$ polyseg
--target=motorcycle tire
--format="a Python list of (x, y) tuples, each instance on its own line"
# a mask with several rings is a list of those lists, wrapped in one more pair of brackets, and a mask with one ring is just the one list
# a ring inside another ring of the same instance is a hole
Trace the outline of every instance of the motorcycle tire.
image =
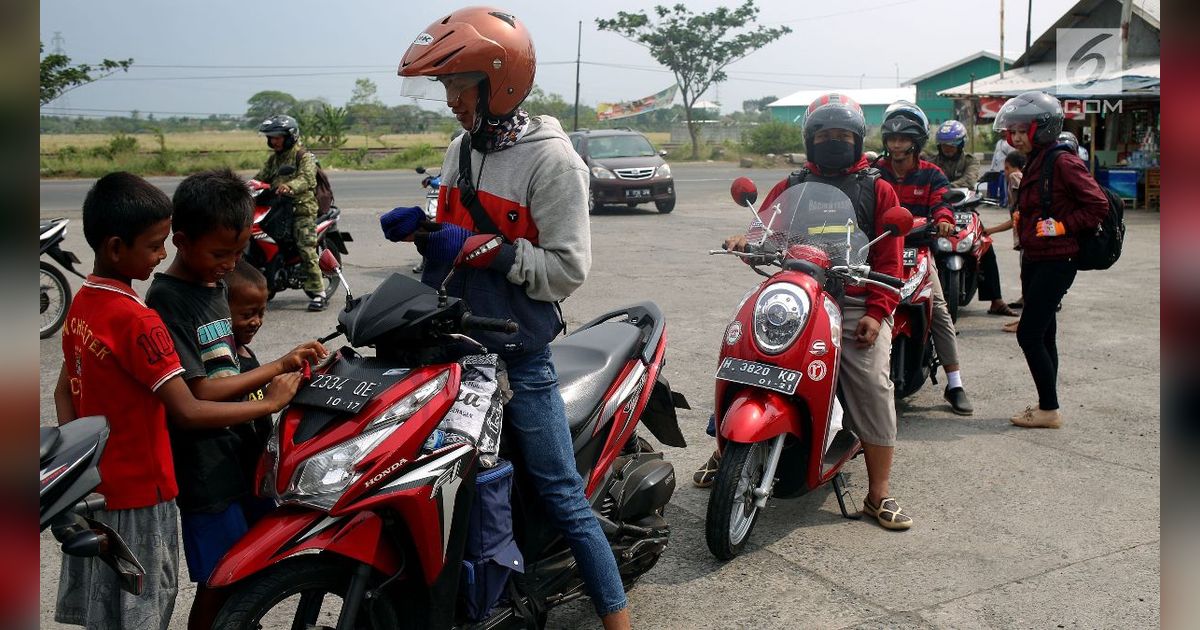
[(743, 551), (761, 510), (753, 505), (753, 489), (761, 483), (768, 455), (768, 440), (751, 444), (727, 442), (708, 503), (705, 528), (707, 546), (717, 559), (723, 561), (731, 560)]
[(960, 288), (962, 279), (962, 275), (961, 271), (952, 271), (944, 269), (939, 269), (940, 278), (942, 285), (943, 293), (951, 319), (956, 322), (959, 314), (960, 300)]
[[(351, 574), (350, 563), (337, 556), (306, 556), (277, 564), (231, 589), (230, 595), (219, 612), (213, 627), (228, 630), (253, 630), (271, 627), (290, 627), (295, 616), (299, 616), (299, 596), (332, 594), (340, 597), (348, 588)], [(422, 627), (419, 615), (406, 606), (403, 618), (399, 613), (393, 599), (385, 596), (365, 599), (356, 619), (355, 629), (388, 630)], [(272, 610), (279, 604), (293, 597), (297, 599), (297, 610), (286, 612)], [(327, 610), (326, 614), (325, 627), (335, 626), (339, 610)], [(314, 627), (318, 620), (310, 618), (300, 622), (299, 627)], [(315, 618), (320, 609), (311, 612)]]
[(912, 340), (904, 335), (893, 340), (891, 359), (891, 374), (894, 387), (894, 398), (898, 400), (908, 397), (920, 390), (925, 378), (919, 367), (910, 365), (913, 361), (909, 348)]
[(964, 275), (961, 285), (960, 296), (959, 302), (961, 306), (967, 306), (974, 300), (978, 289), (978, 280), (979, 276), (977, 272), (971, 271), (967, 271)]
[(56, 333), (64, 324), (72, 299), (71, 288), (64, 274), (55, 267), (43, 261), (40, 264), (40, 278), (39, 311), (41, 316), (40, 333), (40, 338), (45, 339)]

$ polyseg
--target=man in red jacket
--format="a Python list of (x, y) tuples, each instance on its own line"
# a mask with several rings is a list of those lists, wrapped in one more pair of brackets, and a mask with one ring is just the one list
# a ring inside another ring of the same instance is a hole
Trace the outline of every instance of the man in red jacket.
[[(889, 494), (889, 482), (896, 435), (896, 416), (890, 370), (892, 314), (899, 301), (897, 293), (873, 286), (861, 287), (848, 286), (842, 305), (844, 323), (839, 378), (845, 394), (846, 422), (863, 443), (869, 488), (862, 512), (875, 517), (881, 526), (895, 530), (909, 529), (913, 521)], [(768, 208), (789, 186), (804, 182), (818, 182), (832, 185), (846, 192), (853, 204), (858, 223), (872, 238), (878, 235), (885, 210), (901, 205), (893, 187), (881, 178), (878, 170), (869, 167), (862, 148), (867, 126), (859, 105), (847, 96), (834, 93), (821, 96), (807, 108), (804, 125), (805, 145), (809, 148), (810, 162), (771, 189), (760, 207)], [(902, 274), (902, 238), (885, 238), (871, 248), (868, 260), (871, 270), (898, 277)], [(707, 488), (719, 464), (720, 454), (716, 452), (695, 476), (696, 484)], [(743, 251), (748, 242), (744, 234), (727, 238), (726, 248)]]
[[(1024, 93), (1007, 101), (995, 119), (994, 130), (1005, 133), (1008, 143), (1029, 157), (1017, 195), (1015, 219), (1022, 250), (1022, 284), (1024, 303), (1017, 334), (1038, 392), (1038, 404), (1029, 406), (1010, 420), (1014, 425), (1030, 428), (1060, 428), (1062, 421), (1056, 389), (1058, 358), (1056, 343), (1056, 308), (1073, 282), (1077, 271), (1074, 259), (1079, 250), (1078, 236), (1095, 231), (1108, 211), (1107, 199), (1081, 159), (1067, 147), (1056, 142), (1065, 117), (1057, 99), (1043, 92), (1034, 91)], [(1042, 193), (1043, 163), (1053, 159), (1050, 187), (1050, 204), (1044, 208)]]

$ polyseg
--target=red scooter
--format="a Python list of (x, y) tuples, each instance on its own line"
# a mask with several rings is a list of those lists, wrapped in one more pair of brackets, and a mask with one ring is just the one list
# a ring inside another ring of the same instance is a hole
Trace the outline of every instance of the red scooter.
[[(303, 288), (304, 276), (300, 269), (300, 252), (292, 235), (293, 211), (290, 200), (274, 194), (270, 184), (251, 179), (247, 184), (255, 203), (251, 234), (244, 257), (264, 274), (267, 280), (270, 300), (281, 290)], [(328, 212), (317, 217), (317, 247), (318, 255), (328, 249), (339, 262), (342, 255), (349, 253), (345, 243), (353, 240), (351, 233), (338, 229), (340, 210), (332, 205)], [(323, 271), (327, 301), (336, 294), (339, 280), (338, 275)], [(286, 164), (278, 171), (282, 177), (295, 173), (295, 167)]]
[(942, 198), (951, 204), (955, 216), (956, 232), (949, 236), (938, 238), (936, 242), (938, 272), (949, 313), (953, 321), (957, 321), (960, 307), (968, 305), (975, 297), (977, 291), (981, 259), (992, 246), (992, 238), (985, 233), (983, 224), (978, 214), (978, 206), (985, 200), (977, 193), (968, 193), (963, 189), (952, 189)]
[[(515, 322), (472, 316), (465, 302), (400, 274), (392, 274), (371, 294), (348, 299), (333, 337), (344, 333), (349, 345), (331, 354), (332, 361), (318, 368), (274, 426), (258, 474), (261, 495), (279, 501), (279, 507), (256, 524), (220, 561), (208, 583), (232, 592), (215, 625), (221, 629), (332, 627), (322, 614), (337, 616), (336, 628), (445, 628), (463, 626), (490, 628), (544, 624), (547, 609), (580, 597), (583, 587), (572, 553), (541, 511), (541, 499), (522, 474), (519, 453), (502, 447), (503, 365), (468, 336), (474, 331), (516, 332)], [(662, 513), (674, 490), (675, 470), (636, 430), (641, 422), (665, 445), (685, 447), (674, 410), (687, 402), (670, 388), (662, 372), (667, 340), (664, 316), (655, 304), (647, 302), (604, 314), (551, 346), (573, 438), (577, 464), (596, 514), (627, 585), (654, 566), (667, 546), (670, 529)], [(499, 238), (480, 234), (469, 239), (457, 263), (496, 255)], [(497, 497), (494, 481), (508, 476), (513, 494)], [(332, 252), (324, 252), (322, 267), (341, 275)], [(374, 347), (374, 356), (362, 356), (352, 348)], [(498, 525), (480, 534), (480, 520)], [(482, 509), (485, 492), (494, 509)], [(480, 603), (481, 588), (493, 599)]]
[(907, 397), (918, 391), (927, 379), (936, 381), (936, 369), (939, 364), (931, 333), (933, 311), (932, 298), (932, 277), (930, 270), (935, 263), (929, 247), (937, 237), (935, 227), (925, 218), (914, 218), (913, 227), (905, 239), (903, 254), (904, 274), (899, 303), (894, 313), (891, 361), (891, 376), (896, 400)]
[[(864, 262), (871, 246), (886, 236), (907, 232), (913, 217), (899, 206), (885, 212), (882, 235), (872, 241), (857, 227), (852, 201), (835, 186), (810, 181), (787, 188), (770, 208), (757, 212), (752, 205), (758, 194), (752, 181), (743, 177), (732, 182), (733, 199), (756, 214), (747, 238), (751, 245), (743, 252), (715, 250), (709, 254), (738, 255), (766, 280), (746, 295), (724, 335), (716, 376), (715, 403), (718, 447), (723, 453), (707, 508), (706, 533), (708, 548), (718, 559), (729, 560), (743, 551), (755, 522), (771, 496), (786, 498), (798, 496), (832, 481), (843, 516), (857, 518), (847, 507), (848, 493), (839, 469), (862, 449), (858, 437), (841, 426), (842, 409), (837, 388), (843, 316), (837, 298), (846, 285), (877, 285), (897, 292), (903, 281), (871, 270)], [(779, 267), (769, 274), (760, 267)]]

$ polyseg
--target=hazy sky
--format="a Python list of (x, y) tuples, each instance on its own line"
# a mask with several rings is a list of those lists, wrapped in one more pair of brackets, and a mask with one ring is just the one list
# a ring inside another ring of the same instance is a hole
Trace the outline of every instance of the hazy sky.
[[(427, 2), (365, 0), (264, 2), (220, 0), (177, 2), (158, 0), (42, 0), (40, 36), (50, 52), (56, 32), (61, 33), (64, 51), (76, 62), (134, 58), (133, 69), (68, 93), (49, 107), (72, 109), (71, 113), (121, 115), (133, 110), (158, 114), (244, 114), (247, 98), (259, 90), (278, 89), (303, 99), (322, 97), (339, 106), (349, 98), (356, 78), (368, 77), (378, 85), (380, 99), (391, 106), (401, 103), (396, 65), (414, 37), (457, 5), (438, 0)], [(840, 2), (758, 0), (760, 26), (787, 24), (793, 32), (727, 68), (730, 79), (705, 98), (722, 102), (725, 112), (739, 110), (743, 100), (807, 89), (895, 86), (897, 71), (903, 81), (982, 49), (999, 50), (999, 0), (847, 0)], [(645, 97), (674, 83), (672, 75), (656, 64), (643, 47), (595, 27), (595, 19), (676, 2), (508, 0), (498, 5), (524, 20), (534, 37), (539, 63), (536, 82), (543, 89), (573, 101), (578, 23), (583, 20), (580, 102), (592, 104)], [(1009, 0), (1005, 4), (1005, 53), (1015, 60), (1024, 47), (1027, 1)], [(1074, 4), (1075, 0), (1033, 0), (1032, 25), (1034, 40)], [(687, 0), (693, 11), (736, 5), (737, 0)]]

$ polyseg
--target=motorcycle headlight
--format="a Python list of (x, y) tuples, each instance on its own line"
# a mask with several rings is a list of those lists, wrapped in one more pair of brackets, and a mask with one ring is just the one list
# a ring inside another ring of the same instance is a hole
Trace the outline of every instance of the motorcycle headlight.
[(382, 429), (367, 432), (312, 456), (301, 465), (294, 475), (288, 489), (288, 498), (325, 510), (331, 508), (349, 485), (355, 482), (361, 475), (355, 468), (360, 462), (367, 455), (399, 426), (393, 425)]
[(444, 370), (436, 376), (420, 386), (408, 395), (387, 409), (381, 414), (370, 422), (364, 430), (366, 433), (385, 426), (402, 423), (418, 411), (436, 394), (444, 388), (449, 376), (449, 370)]
[(615, 179), (615, 175), (609, 170), (601, 166), (593, 166), (591, 169), (591, 175), (597, 179)]
[(970, 251), (975, 241), (975, 233), (969, 233), (959, 241), (956, 247), (956, 251), (959, 253), (965, 253)]
[(755, 306), (754, 321), (754, 329), (755, 339), (761, 349), (768, 354), (778, 354), (784, 351), (794, 342), (807, 319), (811, 305), (807, 294), (798, 286), (788, 283), (779, 283), (770, 286), (760, 294)]
[(928, 258), (922, 258), (917, 268), (913, 274), (904, 284), (900, 293), (900, 299), (903, 301), (908, 299), (922, 282), (928, 270)]
[(669, 178), (672, 174), (670, 166), (665, 163), (658, 167), (657, 172), (657, 176), (661, 178)]

